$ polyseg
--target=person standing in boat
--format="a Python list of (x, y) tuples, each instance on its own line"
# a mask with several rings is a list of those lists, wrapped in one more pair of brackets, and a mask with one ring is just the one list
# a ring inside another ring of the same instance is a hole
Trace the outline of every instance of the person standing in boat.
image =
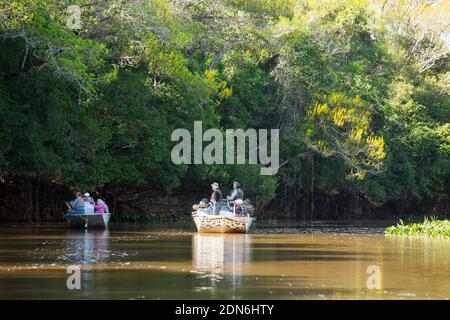
[(74, 201), (70, 202), (70, 208), (68, 211), (69, 214), (84, 214), (84, 200), (82, 196), (81, 192), (77, 192)]
[(214, 206), (215, 210), (214, 210), (213, 214), (219, 214), (220, 210), (220, 203), (223, 197), (222, 193), (217, 182), (215, 182), (212, 184), (211, 185), (213, 192), (211, 196), (210, 201)]
[(243, 191), (240, 184), (238, 184), (240, 183), (235, 181), (233, 184), (233, 191), (231, 195), (226, 197), (229, 201), (233, 201), (238, 200), (238, 199), (243, 200), (244, 196)]
[(95, 210), (94, 203), (95, 203), (93, 197), (91, 197), (89, 193), (86, 192), (84, 195), (84, 210), (86, 214), (93, 214)]
[[(241, 207), (244, 195), (240, 183), (235, 181), (233, 184), (233, 191), (230, 196), (227, 196), (227, 200), (229, 201), (229, 208), (232, 212), (239, 213), (241, 212), (242, 208), (243, 207)], [(239, 200), (241, 201), (236, 201)]]
[(88, 193), (86, 192), (84, 195), (84, 201), (90, 203), (90, 204), (94, 204), (94, 200), (92, 196)]

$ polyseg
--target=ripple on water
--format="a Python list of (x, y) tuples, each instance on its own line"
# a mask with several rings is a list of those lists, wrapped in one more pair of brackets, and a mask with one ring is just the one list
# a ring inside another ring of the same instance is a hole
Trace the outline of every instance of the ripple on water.
[[(66, 277), (65, 267), (70, 264), (84, 264), (89, 272), (86, 282), (97, 280), (88, 295), (93, 298), (116, 298), (145, 299), (188, 297), (232, 297), (230, 291), (235, 290), (243, 298), (310, 298), (314, 299), (357, 298), (376, 298), (399, 299), (433, 298), (448, 299), (448, 284), (441, 280), (448, 275), (449, 258), (448, 253), (449, 244), (440, 240), (392, 238), (382, 236), (384, 229), (377, 226), (314, 224), (274, 226), (252, 230), (251, 235), (198, 235), (189, 231), (145, 230), (136, 231), (120, 230), (104, 234), (92, 232), (69, 233), (65, 230), (56, 236), (45, 231), (28, 230), (24, 234), (1, 240), (0, 246), (9, 260), (1, 265), (15, 291), (8, 292), (0, 290), (0, 298), (32, 298), (39, 295), (45, 298), (62, 297), (71, 298), (64, 286), (53, 291), (46, 289), (47, 281), (61, 281), (53, 275)], [(380, 264), (383, 274), (383, 289), (375, 294), (366, 289), (367, 269), (368, 264)], [(29, 287), (33, 288), (32, 294), (22, 289), (25, 278)], [(306, 236), (302, 234), (323, 234), (323, 236)], [(116, 291), (110, 288), (125, 288)]]
[(347, 227), (339, 226), (322, 226), (318, 227), (274, 227), (257, 229), (252, 231), (252, 233), (257, 234), (356, 234), (360, 235), (373, 234), (384, 234), (384, 228), (372, 227), (357, 227), (351, 226)]

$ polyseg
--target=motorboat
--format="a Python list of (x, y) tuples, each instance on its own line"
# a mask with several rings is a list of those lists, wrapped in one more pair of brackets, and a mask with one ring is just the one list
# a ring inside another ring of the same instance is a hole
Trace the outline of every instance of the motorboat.
[(200, 203), (193, 206), (192, 217), (199, 233), (246, 233), (255, 219), (253, 216), (254, 212), (254, 208), (249, 200), (241, 200), (231, 201), (224, 199), (214, 204), (204, 199)]

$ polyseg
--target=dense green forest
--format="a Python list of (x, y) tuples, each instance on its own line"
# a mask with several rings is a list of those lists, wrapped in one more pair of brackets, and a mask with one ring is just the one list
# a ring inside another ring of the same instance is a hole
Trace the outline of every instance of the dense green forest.
[[(0, 2), (0, 218), (5, 219), (48, 219), (64, 210), (63, 202), (76, 190), (97, 191), (113, 204), (117, 213), (146, 211), (135, 205), (141, 197), (173, 197), (188, 192), (202, 197), (210, 193), (209, 183), (217, 180), (227, 192), (235, 179), (243, 184), (247, 197), (255, 201), (260, 217), (274, 216), (296, 218), (380, 217), (402, 214), (448, 214), (450, 178), (450, 28), (449, 1), (395, 0), (347, 0), (343, 1), (285, 0), (268, 1), (258, 0), (118, 0), (96, 1), (7, 0)], [(280, 170), (275, 176), (260, 175), (259, 165), (174, 165), (170, 157), (172, 148), (171, 133), (177, 128), (192, 129), (195, 120), (202, 120), (204, 128), (280, 128)]]

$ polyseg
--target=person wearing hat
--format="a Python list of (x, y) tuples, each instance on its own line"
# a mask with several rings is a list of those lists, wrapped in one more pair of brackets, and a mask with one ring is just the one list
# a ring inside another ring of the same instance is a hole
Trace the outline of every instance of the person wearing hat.
[(83, 214), (84, 212), (84, 201), (82, 197), (82, 193), (81, 192), (77, 192), (76, 195), (76, 197), (72, 202), (68, 203), (67, 204), (69, 208), (68, 213), (71, 214)]
[(210, 201), (211, 203), (215, 204), (219, 203), (219, 205), (216, 205), (214, 214), (218, 214), (220, 211), (220, 202), (222, 199), (223, 198), (222, 193), (217, 182), (215, 182), (212, 184), (211, 185), (213, 192), (211, 196)]
[(89, 202), (90, 204), (94, 204), (94, 200), (93, 197), (91, 197), (89, 193), (86, 192), (84, 195), (84, 202)]
[(240, 182), (234, 182), (233, 185), (233, 191), (231, 195), (226, 198), (230, 201), (239, 200), (237, 199), (243, 200), (244, 195), (240, 184), (238, 183)]
[(95, 212), (94, 201), (93, 196), (92, 198), (88, 192), (84, 193), (84, 208), (85, 214), (92, 214)]

